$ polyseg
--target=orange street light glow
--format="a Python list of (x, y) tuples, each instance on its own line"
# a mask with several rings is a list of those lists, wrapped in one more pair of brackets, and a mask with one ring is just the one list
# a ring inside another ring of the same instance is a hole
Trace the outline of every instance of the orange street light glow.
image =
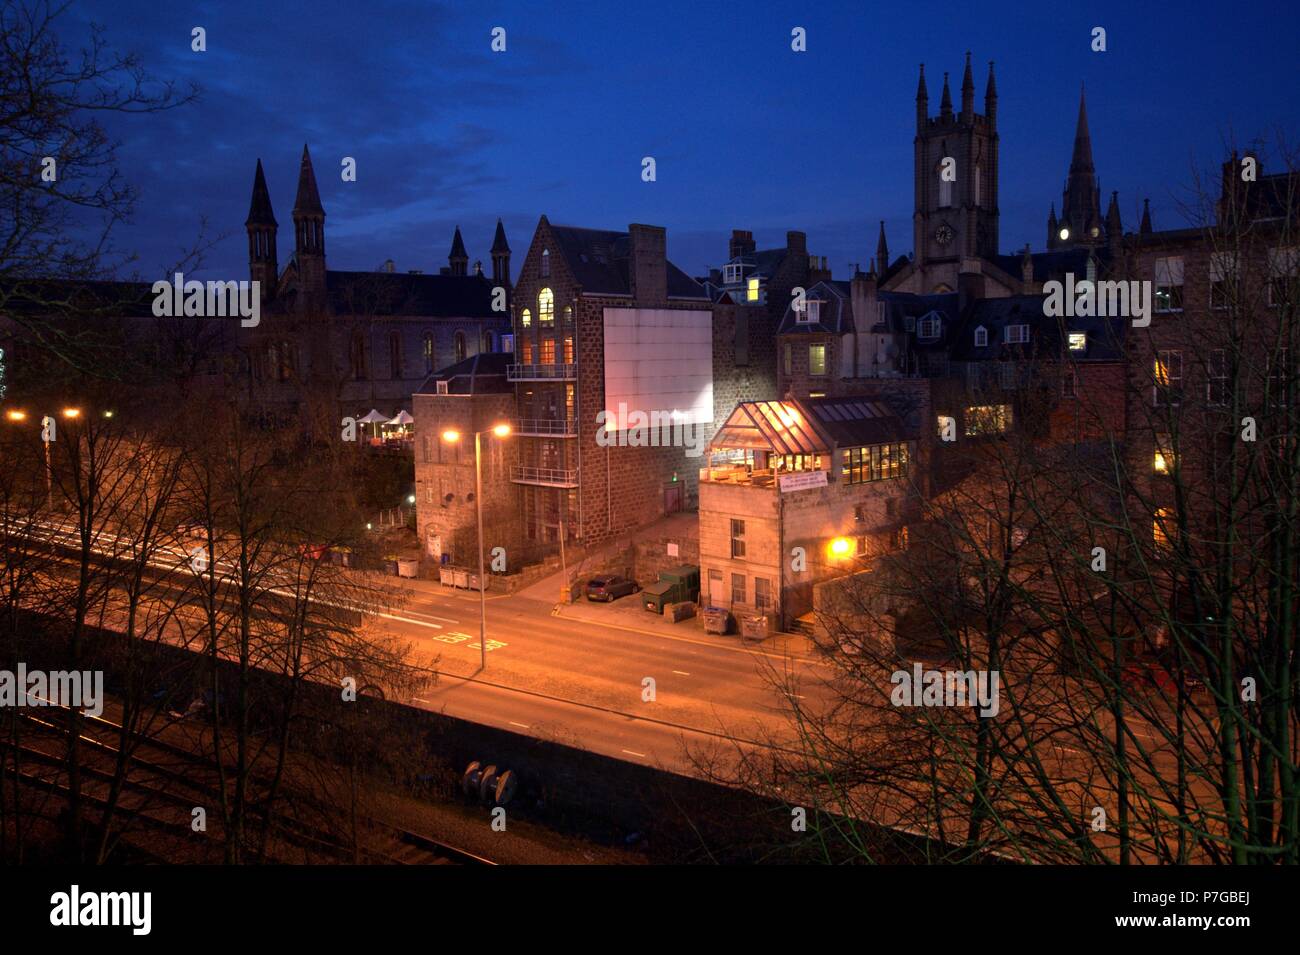
[(851, 541), (847, 538), (842, 537), (832, 540), (830, 546), (831, 554), (837, 557), (844, 557), (849, 555), (851, 550)]
[(81, 412), (79, 408), (65, 408), (62, 413), (67, 418), (76, 418), (80, 416)]
[(451, 442), (455, 442), (459, 440), (460, 435), (457, 431), (449, 429), (443, 432), (442, 435), (444, 441)]
[(511, 427), (507, 424), (498, 424), (492, 429), (495, 436), (503, 438), (509, 436), (511, 432)]
[(14, 422), (25, 420), (27, 416), (26, 413), (18, 410), (9, 410), (6, 415), (7, 419)]

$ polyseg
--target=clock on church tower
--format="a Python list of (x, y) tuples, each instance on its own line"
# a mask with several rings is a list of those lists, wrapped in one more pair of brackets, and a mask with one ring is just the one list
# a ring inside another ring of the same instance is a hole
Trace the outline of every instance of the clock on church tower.
[(941, 224), (936, 230), (934, 234), (935, 241), (941, 246), (947, 247), (952, 241), (955, 235), (953, 229), (946, 222)]

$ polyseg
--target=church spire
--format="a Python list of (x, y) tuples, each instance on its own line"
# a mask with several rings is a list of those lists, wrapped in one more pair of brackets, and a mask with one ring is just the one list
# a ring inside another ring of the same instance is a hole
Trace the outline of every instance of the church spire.
[(974, 114), (974, 85), (971, 64), (971, 53), (967, 50), (966, 55), (964, 74), (961, 91), (962, 97), (962, 105), (961, 109), (963, 122), (971, 122)]
[(293, 212), (295, 216), (304, 215), (318, 215), (324, 218), (324, 211), (322, 206), (311, 159), (307, 145), (305, 143), (300, 166), (300, 172), (296, 197)]
[(1081, 84), (1081, 93), (1071, 165), (1071, 173), (1080, 172), (1092, 172), (1094, 168), (1093, 164), (1092, 147), (1088, 123), (1084, 89)]
[(940, 108), (940, 114), (942, 118), (949, 119), (952, 117), (952, 101), (949, 86), (949, 74), (945, 72)]
[(262, 300), (266, 301), (273, 297), (278, 276), (277, 247), (276, 238), (278, 225), (275, 219), (260, 157), (257, 162), (249, 213), (245, 225), (249, 240), (250, 280), (258, 282)]
[(1069, 244), (1094, 243), (1101, 238), (1102, 219), (1100, 205), (1100, 187), (1095, 170), (1087, 114), (1085, 93), (1081, 85), (1080, 100), (1072, 156), (1063, 194), (1063, 204), (1060, 222), (1063, 229), (1068, 229), (1068, 235), (1060, 242)]
[(918, 132), (924, 129), (928, 118), (928, 94), (924, 71), (924, 64), (922, 63), (920, 68), (916, 98), (917, 122)]
[(1144, 206), (1139, 233), (1145, 235), (1153, 232), (1149, 206), (1149, 198), (1144, 200)]
[(321, 202), (309, 151), (305, 143), (301, 161), (297, 193), (292, 213), (295, 229), (295, 263), (297, 267), (299, 285), (303, 293), (301, 300), (305, 307), (318, 308), (323, 306), (326, 287), (326, 276), (324, 238), (324, 211)]
[(985, 113), (990, 125), (996, 125), (997, 93), (994, 72), (994, 62), (989, 60), (989, 69), (985, 95)]
[(458, 225), (455, 230), (451, 249), (448, 258), (450, 266), (450, 274), (456, 276), (466, 276), (468, 267), (468, 255)]
[(877, 269), (882, 276), (888, 268), (889, 260), (884, 221), (881, 219), (878, 239), (875, 264)]
[(510, 251), (501, 218), (498, 219), (491, 251), (493, 267), (493, 281), (509, 287), (510, 281)]

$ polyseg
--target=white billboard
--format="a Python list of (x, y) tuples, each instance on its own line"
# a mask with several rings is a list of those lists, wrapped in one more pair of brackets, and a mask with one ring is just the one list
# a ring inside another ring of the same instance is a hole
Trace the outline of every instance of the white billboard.
[(710, 310), (604, 308), (604, 420), (608, 431), (624, 430), (647, 420), (686, 425), (712, 423), (713, 411), (712, 351), (712, 318)]

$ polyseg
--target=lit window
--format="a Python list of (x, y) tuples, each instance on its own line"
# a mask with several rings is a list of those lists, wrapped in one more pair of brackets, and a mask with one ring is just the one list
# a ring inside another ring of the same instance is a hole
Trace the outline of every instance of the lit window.
[(1001, 433), (1008, 431), (1012, 423), (1012, 406), (1000, 405), (967, 407), (965, 413), (965, 435), (972, 436)]
[(1155, 298), (1154, 311), (1159, 312), (1181, 311), (1183, 307), (1184, 262), (1181, 256), (1160, 257), (1155, 260)]
[(528, 308), (524, 308), (521, 313), (521, 325), (526, 328), (531, 326), (532, 313)]
[(540, 364), (554, 364), (556, 359), (556, 343), (554, 339), (545, 339), (541, 342), (540, 355)]
[(1155, 438), (1155, 446), (1153, 456), (1153, 472), (1160, 474), (1168, 474), (1173, 471), (1175, 463), (1175, 457), (1168, 435), (1157, 434)]
[(847, 485), (859, 484), (907, 477), (909, 447), (905, 442), (844, 449), (842, 464), (842, 480)]
[(1068, 335), (1068, 349), (1073, 352), (1085, 351), (1087, 347), (1087, 332), (1070, 332)]
[(1153, 373), (1155, 384), (1153, 392), (1153, 402), (1155, 406), (1180, 404), (1181, 398), (1182, 368), (1181, 351), (1173, 350), (1158, 351), (1154, 360)]
[(1161, 507), (1155, 510), (1153, 517), (1153, 542), (1158, 549), (1165, 550), (1169, 549), (1172, 540), (1176, 534), (1176, 530), (1172, 522), (1172, 514), (1170, 509)]
[(809, 346), (809, 376), (824, 376), (826, 373), (826, 348), (825, 344), (814, 344)]
[(756, 278), (752, 278), (748, 280), (747, 289), (747, 300), (751, 302), (756, 302), (760, 300), (760, 279)]
[(566, 325), (571, 325), (573, 322), (573, 309), (571, 305), (566, 305), (563, 310), (563, 320)]
[(554, 320), (554, 297), (551, 288), (542, 288), (538, 295), (539, 321), (542, 324), (551, 324)]

